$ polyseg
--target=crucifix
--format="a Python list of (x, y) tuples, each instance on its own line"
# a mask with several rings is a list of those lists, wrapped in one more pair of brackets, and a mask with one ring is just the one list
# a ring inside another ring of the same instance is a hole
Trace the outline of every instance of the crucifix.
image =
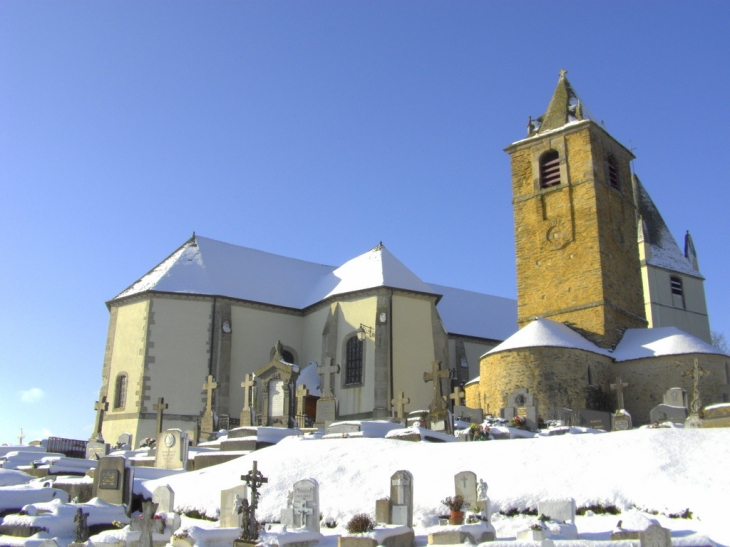
[(157, 404), (153, 405), (153, 409), (157, 411), (157, 415), (156, 428), (157, 434), (161, 433), (162, 431), (163, 415), (163, 411), (168, 408), (168, 404), (164, 402), (164, 398), (159, 396)]
[(150, 501), (145, 501), (142, 503), (143, 511), (140, 533), (138, 543), (139, 547), (153, 547), (153, 536), (152, 538), (153, 531), (154, 517), (158, 507), (158, 504)]
[(251, 389), (255, 384), (254, 380), (255, 376), (254, 374), (245, 374), (243, 383), (241, 381), (241, 386), (244, 390), (244, 401), (243, 406), (244, 410), (252, 406), (252, 396)]
[(693, 397), (690, 406), (691, 414), (697, 416), (699, 413), (702, 406), (699, 388), (699, 382), (701, 378), (710, 374), (711, 373), (700, 367), (698, 358), (694, 358), (694, 367), (683, 372), (683, 376), (692, 376), (693, 380)]
[(247, 514), (243, 515), (242, 529), (240, 539), (253, 542), (258, 539), (258, 523), (256, 520), (255, 513), (258, 503), (259, 494), (258, 490), (264, 483), (268, 483), (268, 478), (264, 477), (261, 472), (257, 470), (257, 461), (254, 461), (252, 470), (246, 475), (241, 475), (241, 480), (244, 481), (251, 491), (252, 495), (252, 499), (248, 508)]
[(462, 406), (462, 398), (464, 397), (464, 393), (461, 388), (460, 386), (456, 386), (453, 392), (450, 396), (450, 397), (454, 402), (454, 406)]
[(94, 408), (97, 412), (95, 422), (93, 433), (91, 438), (96, 441), (103, 442), (102, 429), (103, 418), (104, 414), (108, 409), (108, 404), (106, 396), (102, 396), (99, 401), (95, 402)]
[(322, 391), (322, 398), (333, 398), (334, 396), (332, 392), (330, 378), (331, 373), (340, 373), (340, 364), (332, 364), (332, 358), (326, 358), (326, 364), (317, 366), (317, 372), (323, 376), (321, 393)]
[(429, 406), (430, 411), (434, 413), (445, 410), (445, 404), (443, 398), (440, 380), (450, 378), (450, 370), (440, 370), (441, 361), (432, 361), (432, 372), (423, 374), (424, 382), (433, 381), (433, 400)]
[(206, 405), (205, 414), (212, 414), (212, 391), (218, 387), (218, 383), (214, 379), (213, 375), (208, 375), (207, 380), (203, 387), (207, 392)]
[(616, 391), (617, 401), (617, 410), (624, 410), (624, 405), (623, 388), (629, 387), (629, 383), (622, 382), (621, 376), (617, 376), (614, 384), (610, 384), (611, 390)]
[(399, 419), (403, 419), (405, 414), (404, 409), (405, 405), (410, 403), (410, 398), (406, 398), (404, 392), (400, 392), (399, 396), (392, 399), (391, 404), (396, 407), (396, 417)]
[(298, 516), (298, 527), (302, 528), (307, 526), (307, 515), (313, 514), (313, 509), (307, 506), (307, 502), (304, 500), (296, 500), (292, 503), (293, 509), (293, 513)]

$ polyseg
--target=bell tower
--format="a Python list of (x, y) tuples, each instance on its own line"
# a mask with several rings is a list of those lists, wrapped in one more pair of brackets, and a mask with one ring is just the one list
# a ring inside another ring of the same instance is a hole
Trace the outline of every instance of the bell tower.
[(518, 323), (521, 328), (538, 316), (569, 324), (602, 347), (611, 347), (619, 340), (625, 329), (646, 327), (639, 254), (636, 241), (637, 215), (630, 166), (633, 154), (590, 117), (566, 77), (566, 71), (562, 70), (554, 93), (545, 114), (536, 120), (528, 120), (528, 136), (504, 149), (511, 157), (518, 296)]

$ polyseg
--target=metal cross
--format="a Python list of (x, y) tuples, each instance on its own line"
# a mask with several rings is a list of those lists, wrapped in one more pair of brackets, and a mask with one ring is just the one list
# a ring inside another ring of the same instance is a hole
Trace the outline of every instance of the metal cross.
[(397, 397), (392, 399), (391, 404), (396, 407), (396, 417), (400, 419), (404, 418), (404, 406), (410, 403), (410, 398), (406, 398), (404, 392), (400, 392), (400, 393)]
[(322, 388), (322, 398), (332, 398), (333, 395), (330, 384), (330, 373), (340, 373), (340, 364), (332, 365), (333, 358), (326, 358), (326, 364), (317, 366), (317, 373), (323, 375)]
[(153, 409), (157, 411), (157, 423), (156, 421), (157, 434), (161, 433), (162, 431), (163, 411), (168, 408), (168, 404), (164, 402), (164, 398), (159, 396), (157, 404), (153, 405)]
[(218, 387), (218, 383), (214, 379), (213, 375), (208, 375), (207, 380), (203, 387), (207, 391), (207, 395), (206, 408), (205, 413), (208, 414), (212, 413), (212, 391)]
[(610, 384), (611, 390), (617, 391), (617, 398), (618, 410), (624, 409), (624, 405), (623, 388), (628, 387), (630, 384), (622, 382), (621, 376), (617, 376), (614, 384)]
[(242, 475), (241, 478), (246, 484), (252, 492), (251, 501), (248, 512), (248, 521), (242, 524), (243, 529), (241, 539), (252, 541), (258, 539), (258, 524), (256, 520), (255, 513), (258, 503), (259, 494), (258, 490), (261, 485), (268, 482), (268, 478), (264, 477), (261, 472), (257, 470), (257, 461), (253, 461), (252, 471), (246, 475)]
[(454, 392), (450, 395), (450, 398), (454, 400), (454, 405), (457, 406), (461, 406), (461, 401), (464, 395), (464, 393), (461, 389), (459, 385), (454, 388)]
[(241, 387), (244, 388), (244, 403), (243, 405), (244, 409), (249, 408), (252, 402), (251, 389), (255, 384), (254, 377), (255, 379), (255, 374), (245, 374), (243, 383), (241, 381)]
[(693, 367), (683, 372), (683, 376), (692, 376), (693, 380), (693, 398), (690, 405), (692, 415), (698, 415), (702, 406), (699, 388), (699, 382), (701, 378), (710, 374), (710, 372), (700, 367), (698, 358), (695, 358)]
[(97, 438), (95, 439), (103, 443), (102, 431), (103, 415), (108, 409), (108, 404), (106, 396), (102, 396), (99, 401), (95, 402), (94, 408), (97, 412), (94, 428), (94, 432), (92, 438)]

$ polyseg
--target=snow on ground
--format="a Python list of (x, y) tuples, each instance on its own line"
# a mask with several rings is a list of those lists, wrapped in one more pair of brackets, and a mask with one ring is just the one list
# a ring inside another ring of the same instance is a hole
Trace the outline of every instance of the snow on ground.
[[(725, 526), (725, 506), (730, 485), (730, 430), (643, 429), (601, 435), (570, 435), (519, 440), (437, 444), (365, 438), (320, 440), (289, 436), (276, 445), (210, 468), (143, 483), (142, 487), (148, 497), (158, 485), (169, 484), (175, 491), (176, 509), (187, 512), (193, 510), (214, 518), (218, 516), (221, 490), (241, 484), (240, 477), (251, 469), (253, 460), (269, 482), (262, 487), (259, 514), (260, 520), (277, 521), (293, 482), (305, 478), (315, 478), (320, 484), (320, 500), (323, 519), (344, 523), (353, 515), (361, 512), (374, 513), (375, 500), (389, 495), (389, 478), (397, 470), (406, 469), (414, 475), (414, 524), (418, 530), (436, 523), (438, 515), (445, 511), (439, 500), (454, 493), (453, 475), (468, 469), (487, 481), (494, 511), (535, 508), (540, 499), (574, 497), (578, 506), (614, 505), (624, 512), (634, 507), (666, 514), (680, 513), (689, 508), (696, 518), (692, 520), (665, 519), (673, 529), (700, 531), (723, 545), (730, 545), (730, 533)], [(609, 518), (615, 523), (621, 516), (593, 516), (578, 519), (595, 522)], [(607, 539), (604, 520), (595, 539)], [(505, 537), (505, 526), (500, 530), (498, 516), (495, 521), (499, 537)]]

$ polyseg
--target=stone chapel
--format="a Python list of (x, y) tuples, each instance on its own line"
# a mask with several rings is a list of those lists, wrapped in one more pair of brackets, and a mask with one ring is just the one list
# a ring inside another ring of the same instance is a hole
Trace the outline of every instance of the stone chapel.
[(164, 427), (192, 432), (201, 421), (209, 429), (246, 423), (292, 427), (292, 418), (315, 420), (310, 399), (332, 398), (337, 419), (375, 419), (392, 417), (394, 398), (404, 392), (409, 401), (406, 412), (429, 408), (433, 390), (423, 379), (435, 360), (451, 373), (441, 380), (443, 393), (466, 383), (467, 406), (497, 415), (514, 399), (527, 397), (538, 417), (545, 418), (556, 408), (615, 410), (612, 382), (627, 383), (623, 405), (638, 425), (645, 422), (668, 388), (692, 389), (692, 377), (686, 373), (697, 357), (705, 374), (700, 383), (703, 404), (728, 401), (729, 358), (712, 347), (703, 285), (694, 244), (688, 232), (682, 253), (643, 185), (631, 170), (632, 153), (590, 117), (563, 72), (544, 116), (528, 122), (528, 136), (505, 149), (511, 158), (518, 294), (515, 300), (426, 283), (381, 244), (336, 268), (217, 241), (195, 234), (159, 264), (107, 303), (110, 315), (100, 394), (110, 405), (103, 421), (103, 436), (111, 442), (126, 432), (138, 439), (156, 436), (158, 408), (164, 407)]

